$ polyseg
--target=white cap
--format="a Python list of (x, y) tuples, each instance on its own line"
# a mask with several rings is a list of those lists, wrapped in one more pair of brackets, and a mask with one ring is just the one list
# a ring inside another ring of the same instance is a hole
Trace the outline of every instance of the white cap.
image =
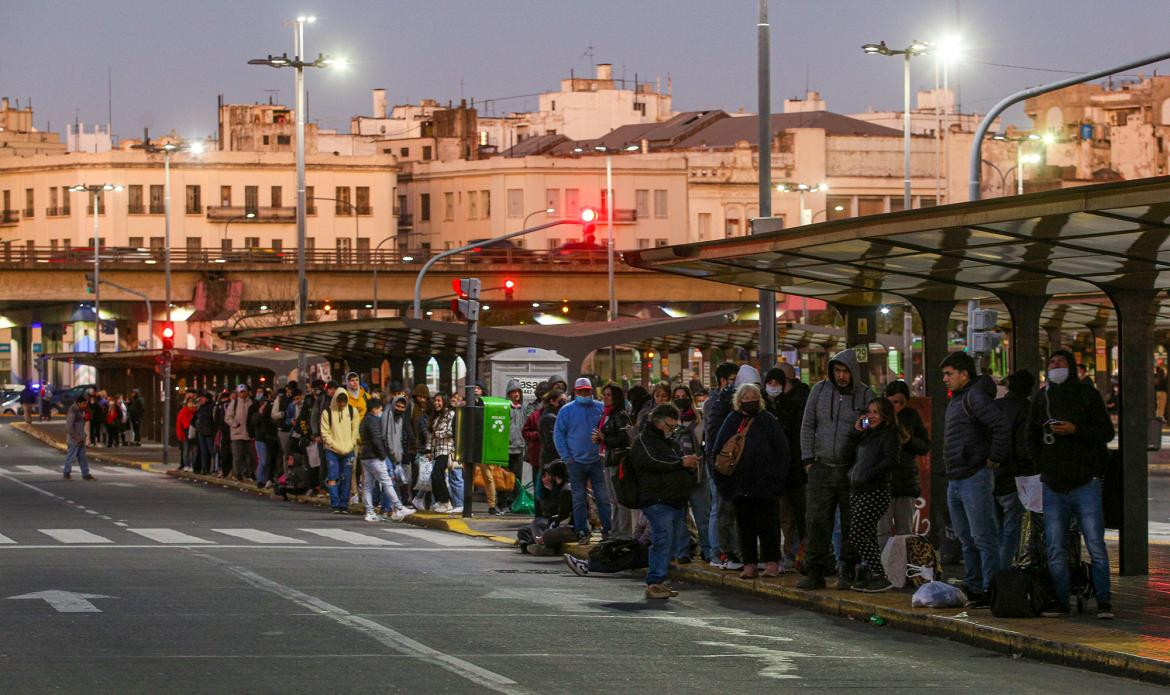
[(574, 390), (587, 389), (593, 390), (593, 385), (590, 379), (586, 377), (581, 377), (575, 380)]

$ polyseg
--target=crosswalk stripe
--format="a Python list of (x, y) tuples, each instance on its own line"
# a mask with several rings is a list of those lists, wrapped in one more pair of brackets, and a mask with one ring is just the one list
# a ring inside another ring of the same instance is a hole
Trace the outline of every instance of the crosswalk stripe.
[(16, 541), (4, 535), (0, 534), (0, 544), (15, 544)]
[(397, 546), (401, 545), (400, 543), (355, 532), (342, 529), (322, 528), (324, 529), (301, 528), (300, 531), (310, 533), (354, 545), (385, 546)]
[(44, 466), (30, 465), (17, 465), (16, 468), (26, 473), (43, 475), (47, 474), (52, 475), (58, 475), (59, 472)]
[(482, 545), (483, 543), (471, 537), (424, 529), (386, 528), (385, 532), (402, 535), (446, 547), (469, 547)]
[(214, 544), (210, 541), (167, 528), (145, 528), (139, 529), (127, 528), (128, 531), (163, 544)]
[(38, 529), (38, 531), (62, 543), (73, 544), (86, 544), (109, 543), (114, 542), (109, 539), (82, 529)]
[(280, 544), (302, 544), (307, 543), (307, 541), (264, 531), (248, 528), (239, 528), (235, 529), (229, 528), (213, 528), (212, 531), (257, 543)]

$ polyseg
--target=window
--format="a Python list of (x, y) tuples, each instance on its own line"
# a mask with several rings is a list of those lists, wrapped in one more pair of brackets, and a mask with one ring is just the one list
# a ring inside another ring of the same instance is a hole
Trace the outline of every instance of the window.
[(138, 237), (132, 236), (128, 238), (128, 246), (135, 248), (141, 248), (143, 245), (143, 237), (138, 236)]
[(201, 198), (201, 187), (198, 185), (186, 185), (186, 197), (185, 210), (187, 214), (198, 214), (202, 211)]
[(432, 159), (432, 146), (422, 146), (422, 158), (424, 161), (428, 161)]
[(59, 213), (58, 208), (58, 189), (55, 187), (50, 187), (49, 192), (49, 207), (47, 211), (47, 215), (56, 215)]
[(249, 213), (258, 214), (258, 192), (259, 186), (252, 186), (245, 186), (245, 200), (244, 204), (245, 208), (245, 214)]
[(430, 221), (430, 194), (424, 193), (420, 195), (420, 221)]
[(468, 214), (467, 219), (472, 220), (476, 219), (477, 211), (478, 194), (475, 190), (468, 193)]
[(407, 196), (404, 194), (399, 194), (397, 197), (397, 208), (395, 214), (400, 216), (401, 215), (406, 214), (407, 200)]
[(644, 189), (635, 190), (635, 203), (636, 215), (637, 219), (650, 218), (650, 212), (649, 191)]
[(338, 237), (335, 242), (338, 262), (348, 261), (352, 247), (353, 240), (348, 237)]
[[(50, 245), (51, 251), (56, 252), (58, 249), (59, 243), (57, 239), (50, 239)], [(55, 190), (54, 188), (50, 190)]]
[(668, 218), (667, 201), (667, 190), (654, 190), (654, 216), (657, 218)]
[(34, 207), (35, 207), (34, 189), (28, 187), (25, 191), (25, 204), (24, 217), (28, 218), (30, 217), (34, 217), (35, 213)]
[(372, 214), (372, 210), (370, 200), (370, 188), (367, 186), (359, 186), (355, 188), (356, 196), (356, 203), (357, 213), (361, 215), (368, 215)]
[(314, 186), (306, 186), (306, 215), (316, 215), (316, 209), (314, 193)]
[(400, 157), (405, 158), (409, 158), (409, 148), (407, 147), (403, 147), (401, 148), (400, 149)]
[(305, 245), (306, 255), (312, 254), (315, 250), (315, 237), (305, 237)]
[(277, 145), (291, 145), (291, 136), (287, 135), (277, 135)]
[(668, 239), (662, 238), (656, 238), (654, 242), (655, 248), (659, 248), (668, 246)]
[(282, 207), (282, 186), (271, 186), (270, 195), (271, 207), (276, 208)]
[[(104, 191), (98, 191), (96, 195), (96, 204), (97, 210), (99, 215), (105, 214), (106, 210), (105, 201), (105, 195)], [(7, 209), (7, 203), (4, 208)]]
[(351, 205), (351, 189), (347, 186), (335, 188), (335, 214), (340, 215), (347, 216), (351, 215), (353, 211)]
[(274, 252), (279, 253), (283, 250), (283, 241), (280, 239), (271, 239), (271, 247)]
[(165, 193), (163, 185), (151, 185), (149, 192), (150, 196), (149, 207), (150, 214), (164, 214), (165, 210), (165, 204), (164, 199)]
[(370, 238), (359, 238), (357, 241), (357, 257), (359, 262), (370, 263)]
[(245, 249), (252, 249), (259, 248), (260, 244), (259, 241), (259, 237), (245, 237)]
[(565, 189), (565, 216), (574, 217), (578, 216), (580, 212), (579, 189)]
[(525, 214), (524, 211), (524, 204), (523, 189), (507, 189), (507, 218), (523, 218)]
[(649, 238), (637, 238), (637, 249), (642, 250), (649, 248)]
[(262, 141), (264, 145), (269, 145), (270, 143), (270, 138), (267, 134), (262, 136)]
[[(826, 216), (828, 220), (832, 220), (848, 218), (853, 216), (853, 200), (851, 196), (826, 196)], [(901, 209), (902, 197), (899, 196), (890, 198), (891, 210)], [(896, 209), (894, 206), (896, 201)]]
[(151, 237), (149, 240), (149, 247), (152, 253), (156, 255), (162, 255), (165, 251), (165, 237)]
[[(862, 216), (880, 214), (885, 212), (885, 207), (886, 201), (884, 197), (864, 196), (858, 197), (858, 214)], [(813, 217), (817, 217), (820, 213), (813, 213)]]
[(707, 239), (710, 237), (711, 213), (698, 213), (698, 240), (702, 241)]
[(186, 247), (188, 256), (197, 255), (200, 250), (202, 245), (201, 241), (201, 237), (193, 236), (188, 236), (186, 239)]
[(919, 197), (919, 208), (933, 207), (937, 205), (937, 201), (935, 197), (932, 196), (928, 197)]
[(70, 194), (67, 187), (61, 187), (62, 200), (61, 215), (71, 215), (71, 201)]
[(140, 214), (145, 213), (143, 193), (143, 185), (130, 185), (128, 188), (128, 214)]
[(737, 216), (729, 216), (734, 214), (729, 211), (728, 215), (725, 219), (725, 237), (733, 237), (739, 235), (740, 227), (740, 218)]
[(452, 221), (454, 218), (454, 206), (455, 208), (454, 195), (451, 191), (444, 193), (444, 221)]
[(551, 250), (555, 250), (560, 247), (562, 241), (558, 238), (548, 238), (548, 248)]
[(228, 238), (222, 238), (221, 241), (221, 255), (226, 255), (230, 253), (232, 249), (232, 240)]
[(561, 200), (561, 190), (553, 188), (555, 189), (546, 189), (546, 209), (551, 209), (555, 211), (554, 214), (561, 215), (562, 211)]
[(232, 190), (231, 186), (220, 186), (220, 207), (230, 207), (232, 202)]
[(480, 194), (482, 210), (481, 215), (483, 219), (490, 219), (491, 215), (491, 204), (490, 191), (484, 189)]

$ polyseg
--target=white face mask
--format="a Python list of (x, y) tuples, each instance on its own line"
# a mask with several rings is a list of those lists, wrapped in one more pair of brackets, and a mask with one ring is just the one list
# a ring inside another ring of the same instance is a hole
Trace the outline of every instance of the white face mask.
[(1061, 384), (1068, 380), (1070, 368), (1052, 368), (1054, 369), (1049, 369), (1047, 374), (1048, 380), (1055, 384)]
[(779, 386), (767, 385), (765, 388), (765, 392), (770, 396), (774, 397), (779, 395), (783, 392), (783, 388)]

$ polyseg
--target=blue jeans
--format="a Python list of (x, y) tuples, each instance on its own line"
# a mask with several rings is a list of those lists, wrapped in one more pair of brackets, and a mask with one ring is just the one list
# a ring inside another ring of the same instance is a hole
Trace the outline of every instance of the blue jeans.
[(464, 507), (464, 492), (463, 469), (448, 467), (447, 473), (448, 477), (448, 486), (451, 497), (453, 507)]
[(258, 461), (256, 481), (258, 486), (262, 486), (269, 480), (268, 463), (268, 443), (257, 439), (255, 442), (256, 453)]
[(650, 525), (651, 541), (649, 552), (649, 567), (646, 577), (646, 584), (660, 584), (666, 580), (671, 559), (681, 554), (682, 548), (678, 541), (680, 527), (684, 538), (686, 533), (685, 509), (665, 504), (654, 504), (641, 510)]
[(380, 500), (383, 513), (392, 513), (402, 507), (393, 486), (385, 460), (377, 459), (361, 459), (361, 465), (365, 476), (362, 488), (362, 493), (366, 514), (375, 514), (375, 492), (380, 490)]
[(600, 460), (590, 463), (571, 462), (567, 465), (570, 479), (573, 511), (574, 528), (578, 534), (587, 534), (590, 529), (588, 515), (586, 484), (591, 481), (594, 497), (604, 533), (608, 535), (611, 529), (612, 519), (612, 512), (606, 489), (604, 466)]
[(1009, 494), (996, 497), (996, 503), (997, 519), (1000, 527), (999, 540), (999, 552), (1000, 568), (1005, 568), (1013, 566), (1018, 549), (1021, 521), (1024, 508), (1017, 492), (1013, 491)]
[(331, 507), (335, 509), (347, 509), (349, 504), (350, 490), (352, 475), (352, 469), (355, 458), (354, 452), (343, 455), (326, 449), (327, 475), (327, 485), (330, 497)]
[(991, 579), (999, 569), (999, 527), (996, 517), (996, 505), (994, 495), (994, 471), (985, 467), (975, 474), (963, 480), (949, 480), (947, 488), (947, 503), (953, 525), (961, 543), (965, 573), (965, 584), (971, 590), (986, 592), (990, 586)]
[(718, 524), (718, 510), (720, 505), (720, 501), (718, 493), (716, 489), (713, 477), (709, 475), (708, 480), (708, 494), (709, 504), (707, 530), (708, 542), (710, 546), (710, 551), (711, 559), (718, 559), (724, 550), (723, 550), (719, 541)]
[(67, 449), (67, 453), (65, 461), (63, 474), (68, 475), (71, 473), (73, 462), (76, 461), (79, 465), (83, 476), (89, 474), (89, 466), (86, 454), (86, 445), (84, 442), (78, 443), (69, 442)]
[(197, 439), (199, 450), (199, 467), (197, 472), (204, 474), (210, 473), (212, 469), (212, 461), (214, 454), (214, 435), (197, 435)]
[[(689, 500), (690, 510), (694, 517), (696, 526), (698, 530), (700, 551), (703, 559), (708, 561), (711, 557), (711, 542), (708, 529), (710, 522), (711, 503), (708, 485), (699, 485), (692, 488)], [(675, 543), (678, 551), (675, 557), (679, 558), (689, 556), (691, 539), (686, 522), (685, 510), (684, 508), (683, 522), (676, 531), (677, 535)]]
[(1091, 575), (1096, 594), (1097, 604), (1111, 603), (1111, 593), (1108, 556), (1104, 538), (1103, 506), (1100, 480), (1094, 479), (1088, 483), (1065, 493), (1059, 493), (1044, 485), (1043, 490), (1044, 520), (1049, 569), (1054, 589), (1055, 599), (1062, 608), (1068, 608), (1070, 587), (1067, 539), (1071, 515), (1076, 515), (1091, 561)]

